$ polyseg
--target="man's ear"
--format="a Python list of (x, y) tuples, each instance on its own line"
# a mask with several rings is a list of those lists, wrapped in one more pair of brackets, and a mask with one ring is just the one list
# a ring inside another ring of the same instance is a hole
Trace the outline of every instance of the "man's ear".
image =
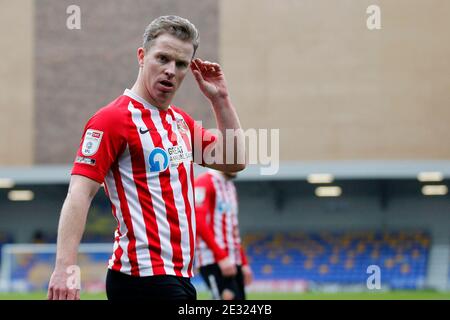
[(145, 51), (145, 49), (141, 47), (137, 49), (137, 56), (138, 62), (140, 67), (143, 67), (144, 63)]

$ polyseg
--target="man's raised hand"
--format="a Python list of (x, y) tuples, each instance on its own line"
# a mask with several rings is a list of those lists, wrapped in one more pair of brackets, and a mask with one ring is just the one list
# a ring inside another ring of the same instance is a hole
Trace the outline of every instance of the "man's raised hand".
[(219, 64), (207, 61), (203, 61), (197, 58), (191, 62), (191, 70), (201, 90), (205, 96), (211, 100), (219, 99), (228, 97), (228, 91), (224, 75), (221, 68)]

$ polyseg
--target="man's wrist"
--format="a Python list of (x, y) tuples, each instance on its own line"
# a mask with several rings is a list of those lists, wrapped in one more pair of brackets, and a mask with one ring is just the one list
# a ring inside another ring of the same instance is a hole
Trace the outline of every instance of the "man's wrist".
[(231, 101), (229, 96), (227, 92), (226, 94), (218, 94), (217, 96), (210, 98), (211, 103), (214, 108), (222, 108), (231, 106)]
[(77, 262), (70, 259), (57, 259), (55, 265), (55, 269), (60, 270), (64, 270), (64, 271), (69, 267), (73, 265), (76, 265)]

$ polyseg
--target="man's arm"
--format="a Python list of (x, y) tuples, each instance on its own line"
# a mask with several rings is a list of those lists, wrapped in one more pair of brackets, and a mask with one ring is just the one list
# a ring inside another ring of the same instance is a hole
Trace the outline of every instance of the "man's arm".
[(205, 217), (207, 213), (201, 206), (196, 209), (196, 219), (197, 231), (198, 235), (206, 244), (210, 248), (213, 253), (215, 260), (219, 261), (227, 257), (227, 253), (218, 245), (214, 238), (213, 232), (210, 229), (206, 221)]
[(77, 175), (71, 177), (68, 193), (63, 205), (61, 212), (58, 230), (57, 245), (56, 262), (54, 271), (49, 282), (48, 295), (48, 300), (76, 300), (80, 298), (78, 288), (68, 288), (67, 279), (71, 275), (67, 273), (67, 268), (77, 264), (78, 247), (80, 243), (85, 226), (88, 212), (92, 200), (100, 187), (99, 183), (83, 176)]
[(242, 263), (242, 271), (244, 280), (244, 284), (247, 286), (251, 284), (253, 280), (253, 273), (248, 261), (245, 251), (242, 244), (241, 243), (241, 248), (240, 252)]
[[(221, 163), (203, 164), (207, 167), (226, 172), (234, 172), (243, 170), (245, 167), (245, 140), (235, 108), (231, 101), (223, 72), (219, 64), (195, 59), (191, 64), (191, 69), (200, 89), (206, 97), (210, 100), (216, 119), (217, 126), (222, 136), (222, 141), (216, 141), (217, 147), (216, 152), (223, 155), (223, 159), (221, 159)], [(230, 149), (225, 146), (232, 146), (234, 156), (229, 164), (227, 161), (227, 149)], [(232, 129), (234, 133), (232, 141), (227, 141), (227, 137), (226, 130)]]

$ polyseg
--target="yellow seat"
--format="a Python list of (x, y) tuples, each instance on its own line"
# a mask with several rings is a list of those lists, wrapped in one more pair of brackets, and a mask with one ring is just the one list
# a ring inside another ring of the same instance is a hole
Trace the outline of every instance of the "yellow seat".
[(402, 265), (400, 270), (402, 274), (405, 274), (410, 273), (411, 269), (410, 265), (407, 263), (406, 263)]
[(309, 270), (313, 268), (314, 264), (313, 260), (306, 260), (304, 264), (304, 269), (305, 269)]
[(319, 268), (319, 273), (322, 274), (327, 274), (329, 272), (329, 268), (328, 265), (322, 264)]
[(265, 274), (271, 274), (273, 271), (273, 269), (271, 265), (264, 265), (262, 269), (262, 273)]

